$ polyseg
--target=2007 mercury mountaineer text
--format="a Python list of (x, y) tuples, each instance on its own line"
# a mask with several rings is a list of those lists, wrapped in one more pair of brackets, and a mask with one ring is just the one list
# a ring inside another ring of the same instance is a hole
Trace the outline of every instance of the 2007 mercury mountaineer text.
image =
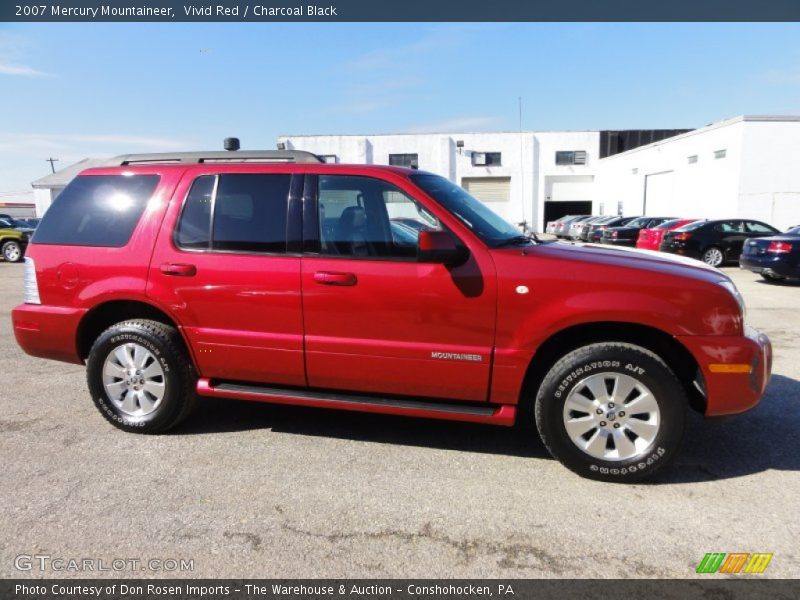
[(25, 258), (24, 303), (12, 310), (16, 341), (30, 355), (87, 365), (88, 388), (103, 417), (126, 432), (159, 433), (187, 418), (197, 395), (503, 425), (530, 418), (553, 456), (582, 476), (609, 481), (634, 481), (650, 475), (676, 455), (689, 407), (711, 417), (745, 412), (759, 402), (771, 374), (771, 346), (766, 336), (746, 326), (744, 302), (729, 276), (693, 260), (642, 252), (536, 240), (525, 236), (448, 179), (418, 170), (383, 166), (326, 164), (313, 154), (298, 151), (126, 155), (78, 175), (55, 200), (33, 236)]

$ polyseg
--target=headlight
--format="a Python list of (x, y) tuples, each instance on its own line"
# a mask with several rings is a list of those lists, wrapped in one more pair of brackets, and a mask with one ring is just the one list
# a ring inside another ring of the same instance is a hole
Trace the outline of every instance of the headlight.
[(737, 302), (740, 308), (742, 315), (743, 321), (746, 316), (746, 306), (743, 297), (733, 282), (729, 280), (723, 280), (716, 282), (720, 285), (726, 289), (734, 298)]

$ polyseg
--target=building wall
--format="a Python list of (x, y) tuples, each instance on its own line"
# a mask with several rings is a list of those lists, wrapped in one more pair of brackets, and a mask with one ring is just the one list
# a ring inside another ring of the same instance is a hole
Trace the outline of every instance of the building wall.
[(783, 229), (800, 224), (800, 119), (791, 122), (763, 120), (746, 122), (744, 130), (742, 168), (739, 193), (739, 214), (765, 221)]
[[(622, 212), (629, 215), (678, 216), (705, 218), (741, 217), (762, 220), (781, 229), (800, 223), (800, 128), (800, 118), (739, 117), (601, 160), (597, 176), (597, 200), (608, 207), (622, 202)], [(725, 150), (725, 158), (715, 158), (715, 151)], [(690, 163), (689, 156), (697, 156), (696, 162)]]
[(42, 217), (58, 195), (64, 188), (62, 187), (58, 187), (56, 188), (34, 188), (34, 197), (36, 216), (38, 217)]
[[(591, 185), (598, 162), (599, 132), (525, 132), (520, 133), (405, 134), (359, 136), (281, 136), (278, 141), (287, 144), (287, 149), (307, 150), (322, 155), (336, 155), (339, 163), (374, 164), (389, 164), (389, 154), (418, 154), (419, 168), (442, 175), (461, 186), (463, 178), (510, 178), (509, 201), (491, 203), (492, 208), (513, 223), (525, 221), (537, 229), (543, 229), (542, 219), (546, 192), (571, 189), (591, 200)], [(587, 153), (586, 165), (562, 166), (554, 164), (556, 150), (581, 150)], [(501, 166), (472, 166), (472, 152), (501, 152)], [(462, 148), (457, 145), (458, 141), (464, 142)]]
[[(702, 129), (603, 159), (597, 175), (597, 200), (605, 206), (607, 213), (621, 212), (627, 215), (647, 214), (653, 216), (680, 216), (704, 218), (719, 218), (736, 216), (742, 163), (743, 122), (736, 122)], [(725, 158), (715, 158), (715, 151), (725, 150)], [(689, 157), (695, 157), (697, 162), (689, 163)]]

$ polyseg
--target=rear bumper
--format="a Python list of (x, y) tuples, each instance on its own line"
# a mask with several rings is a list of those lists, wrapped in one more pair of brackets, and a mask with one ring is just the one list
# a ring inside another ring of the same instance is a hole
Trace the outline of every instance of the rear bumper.
[(693, 248), (686, 247), (685, 245), (673, 243), (666, 244), (662, 243), (659, 247), (658, 250), (662, 252), (678, 254), (679, 255), (697, 259), (701, 259), (701, 252)]
[(773, 254), (759, 255), (743, 255), (740, 258), (739, 264), (741, 268), (758, 273), (765, 271), (769, 271), (780, 276), (793, 278), (800, 277), (800, 264), (792, 264), (787, 257)]
[(83, 309), (68, 308), (31, 304), (22, 304), (12, 310), (12, 321), (15, 337), (20, 347), (28, 354), (33, 356), (79, 364), (84, 364), (76, 348), (77, 332), (80, 321), (87, 311)]
[(690, 351), (698, 363), (704, 379), (706, 396), (705, 416), (710, 417), (739, 414), (755, 407), (760, 401), (770, 380), (772, 363), (772, 347), (767, 335), (747, 326), (744, 336), (682, 336), (678, 338)]

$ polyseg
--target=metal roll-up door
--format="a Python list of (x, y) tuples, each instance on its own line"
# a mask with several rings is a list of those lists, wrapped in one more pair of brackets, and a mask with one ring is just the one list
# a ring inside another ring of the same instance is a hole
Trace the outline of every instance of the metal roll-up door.
[(510, 200), (510, 177), (488, 177), (484, 178), (462, 178), (462, 187), (479, 200), (483, 202), (506, 202)]

